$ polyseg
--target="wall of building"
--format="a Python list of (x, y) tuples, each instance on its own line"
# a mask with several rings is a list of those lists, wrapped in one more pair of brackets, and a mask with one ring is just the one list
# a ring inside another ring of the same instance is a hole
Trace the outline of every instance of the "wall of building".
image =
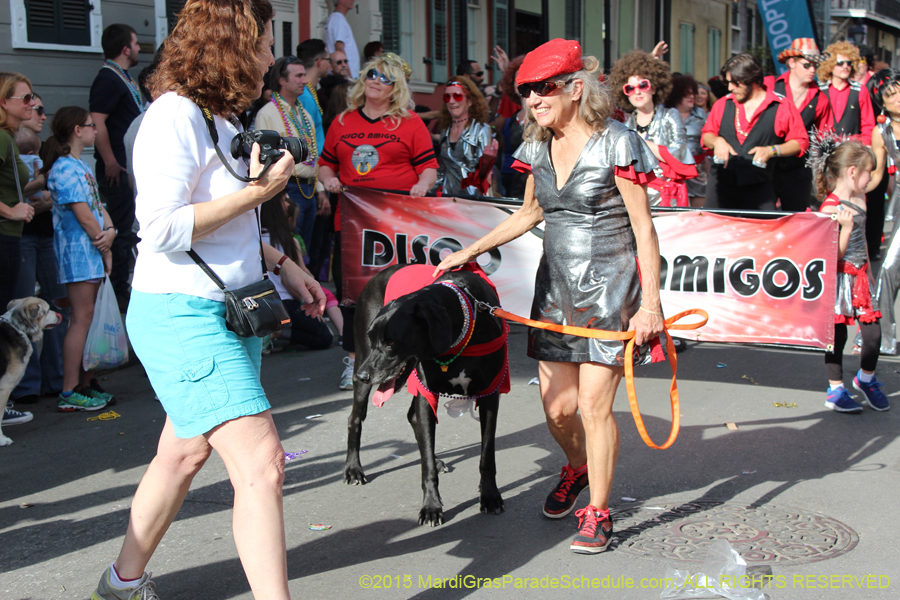
[[(693, 25), (693, 76), (704, 83), (708, 78), (718, 74), (718, 68), (728, 59), (730, 44), (730, 1), (714, 0), (680, 0), (672, 3), (671, 16), (672, 27), (669, 60), (673, 71), (683, 71), (681, 60), (684, 43), (682, 33), (682, 25)], [(710, 56), (709, 32), (712, 27), (721, 33), (718, 56)], [(714, 69), (710, 70), (710, 61), (718, 66)]]

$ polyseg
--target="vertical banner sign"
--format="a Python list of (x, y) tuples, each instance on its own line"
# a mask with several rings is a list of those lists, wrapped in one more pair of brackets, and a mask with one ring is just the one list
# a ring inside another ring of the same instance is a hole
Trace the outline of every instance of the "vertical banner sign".
[(789, 47), (795, 38), (816, 38), (807, 0), (758, 0), (758, 8), (768, 39), (772, 58), (779, 75), (787, 71), (787, 66), (777, 61), (776, 57), (783, 50)]
[(706, 341), (754, 343), (825, 349), (834, 344), (834, 308), (838, 246), (838, 225), (829, 215), (814, 212), (802, 213), (771, 220), (729, 217), (710, 213), (683, 212), (654, 216), (654, 224), (659, 235), (661, 256), (661, 296), (665, 314), (671, 315), (690, 308), (703, 308), (709, 313), (709, 323), (698, 331), (672, 332), (680, 337)]
[[(833, 345), (836, 274), (838, 246), (838, 225), (827, 214), (808, 212), (772, 219), (739, 218), (694, 211), (654, 215), (654, 222), (659, 238), (661, 257), (660, 285), (663, 307), (667, 316), (698, 307), (709, 313), (709, 323), (698, 331), (672, 332), (683, 338), (704, 341), (776, 345), (824, 350)], [(351, 187), (341, 195), (343, 290), (346, 299), (355, 299), (371, 276), (394, 264), (438, 264), (444, 255), (467, 246), (486, 234), (518, 208), (492, 202), (450, 198), (419, 198)], [(524, 317), (530, 314), (535, 275), (542, 253), (542, 232), (539, 227), (478, 259), (498, 290), (503, 308)]]
[[(343, 282), (343, 293), (346, 298), (355, 300), (368, 280), (382, 269), (395, 264), (438, 264), (445, 255), (468, 246), (489, 232), (518, 208), (488, 202), (444, 197), (419, 198), (360, 188), (347, 188), (340, 197)], [(515, 240), (480, 257), (478, 261), (497, 288), (503, 308), (516, 314), (529, 316), (537, 267), (542, 254), (542, 230), (536, 229)]]

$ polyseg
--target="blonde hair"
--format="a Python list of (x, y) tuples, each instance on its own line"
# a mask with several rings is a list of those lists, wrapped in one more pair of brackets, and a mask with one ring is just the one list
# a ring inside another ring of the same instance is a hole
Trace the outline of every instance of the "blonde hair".
[(875, 155), (872, 149), (855, 140), (842, 142), (826, 159), (823, 170), (816, 173), (816, 180), (817, 196), (822, 200), (833, 191), (838, 180), (848, 167), (857, 167), (860, 173), (874, 168), (877, 163)]
[[(577, 118), (583, 121), (595, 132), (601, 131), (605, 128), (607, 119), (614, 111), (614, 102), (607, 86), (599, 81), (600, 71), (600, 63), (594, 56), (584, 56), (584, 69), (571, 74), (564, 74), (548, 79), (557, 80), (570, 79), (569, 83), (562, 89), (564, 93), (571, 94), (574, 80), (581, 80), (583, 84), (582, 96), (578, 101), (578, 109)], [(532, 111), (529, 106), (526, 112), (527, 120), (523, 136), (524, 142), (547, 141), (552, 135), (552, 129), (540, 126), (536, 121)]]
[[(23, 83), (27, 84), (29, 88), (29, 92), (33, 93), (32, 85), (29, 79), (21, 74), (8, 72), (0, 72), (0, 99), (10, 99), (14, 91), (16, 83)], [(0, 127), (8, 132), (11, 136), (15, 136), (16, 130), (12, 126), (7, 123), (8, 115), (4, 108), (0, 105)]]
[(829, 57), (817, 68), (817, 77), (822, 82), (830, 82), (837, 59), (838, 54), (845, 56), (851, 61), (851, 69), (850, 78), (853, 79), (857, 72), (857, 66), (860, 61), (860, 57), (859, 52), (856, 46), (849, 42), (844, 40), (829, 45), (825, 52)]
[(338, 116), (338, 121), (342, 124), (345, 115), (355, 110), (360, 109), (366, 105), (365, 90), (366, 73), (373, 68), (394, 81), (389, 99), (389, 107), (384, 116), (390, 123), (389, 129), (395, 129), (400, 126), (401, 119), (411, 118), (412, 114), (409, 109), (413, 106), (410, 91), (402, 65), (388, 57), (382, 55), (374, 58), (364, 65), (359, 74), (358, 78), (349, 93), (349, 107)]

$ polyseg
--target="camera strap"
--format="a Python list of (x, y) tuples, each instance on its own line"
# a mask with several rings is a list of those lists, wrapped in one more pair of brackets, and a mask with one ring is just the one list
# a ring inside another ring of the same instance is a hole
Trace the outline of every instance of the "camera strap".
[[(249, 178), (243, 177), (237, 174), (223, 155), (218, 145), (218, 136), (214, 121), (210, 112), (206, 107), (200, 107), (202, 113), (206, 122), (215, 149), (222, 163), (231, 174), (238, 179), (245, 182), (250, 182), (258, 180), (261, 176), (256, 178)], [(192, 259), (220, 289), (224, 292), (228, 291), (226, 287), (222, 281), (193, 249), (186, 252)], [(268, 279), (268, 273), (265, 262), (264, 250), (261, 235), (261, 226), (258, 207), (254, 208), (255, 217), (259, 238), (260, 254), (262, 271), (264, 279)]]
[(200, 109), (203, 115), (216, 152), (222, 162), (231, 175), (243, 182), (254, 182), (259, 180), (265, 172), (265, 170), (258, 176), (254, 178), (242, 176), (235, 172), (221, 151), (218, 145), (218, 134), (213, 117), (209, 109), (201, 106)]

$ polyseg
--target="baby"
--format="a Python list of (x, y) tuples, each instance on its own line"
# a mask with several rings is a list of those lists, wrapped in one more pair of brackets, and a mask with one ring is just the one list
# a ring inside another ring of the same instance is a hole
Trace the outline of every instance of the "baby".
[(15, 143), (19, 150), (19, 157), (29, 169), (29, 181), (33, 180), (37, 171), (38, 173), (43, 166), (43, 164), (38, 154), (41, 147), (41, 141), (38, 135), (32, 130), (22, 126), (17, 132), (15, 138)]

